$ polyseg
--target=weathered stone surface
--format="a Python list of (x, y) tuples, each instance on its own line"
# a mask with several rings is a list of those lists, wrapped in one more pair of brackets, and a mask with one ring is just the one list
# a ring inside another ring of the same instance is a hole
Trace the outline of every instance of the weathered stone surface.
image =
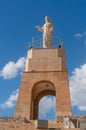
[(47, 71), (62, 71), (66, 70), (66, 65), (65, 54), (64, 49), (60, 48), (45, 48), (47, 49), (43, 48), (38, 48), (40, 49), (35, 48), (35, 49), (33, 48), (29, 50), (27, 54), (26, 67), (25, 71), (44, 71), (42, 72)]
[[(23, 124), (19, 123), (15, 123), (11, 122), (13, 123), (0, 123), (0, 130), (36, 130), (38, 129), (34, 127), (36, 126), (32, 123), (21, 123)], [(53, 123), (52, 127), (48, 128), (50, 127), (46, 128), (41, 128), (38, 130), (44, 130), (42, 129), (47, 130), (80, 130), (80, 128), (71, 128), (73, 129), (69, 128), (64, 128), (66, 129), (59, 127), (55, 127)], [(52, 122), (53, 122), (53, 121), (52, 120)], [(58, 125), (57, 124), (57, 126), (58, 126)]]

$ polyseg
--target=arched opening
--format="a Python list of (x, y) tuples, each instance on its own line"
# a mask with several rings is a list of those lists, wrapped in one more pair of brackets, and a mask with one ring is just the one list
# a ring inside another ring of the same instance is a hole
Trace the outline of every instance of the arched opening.
[(41, 120), (55, 120), (56, 116), (56, 97), (51, 95), (47, 95), (47, 96), (42, 97), (39, 102), (38, 113), (38, 119)]
[(56, 96), (56, 90), (54, 84), (48, 81), (42, 81), (38, 82), (33, 86), (32, 93), (31, 108), (31, 119), (36, 120), (38, 119), (38, 115), (39, 111), (38, 112), (39, 108), (39, 103), (41, 99), (45, 96), (49, 95)]

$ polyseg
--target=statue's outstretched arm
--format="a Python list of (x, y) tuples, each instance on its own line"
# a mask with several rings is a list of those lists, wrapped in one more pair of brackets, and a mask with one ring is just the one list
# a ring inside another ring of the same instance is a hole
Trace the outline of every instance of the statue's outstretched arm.
[(39, 31), (43, 32), (43, 28), (39, 26), (36, 26), (36, 27), (38, 30)]

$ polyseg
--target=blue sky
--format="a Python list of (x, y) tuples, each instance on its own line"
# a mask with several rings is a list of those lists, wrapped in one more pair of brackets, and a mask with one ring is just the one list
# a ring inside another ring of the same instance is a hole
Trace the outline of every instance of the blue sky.
[[(1, 0), (0, 3), (0, 116), (7, 115), (12, 115), (14, 111), (15, 107), (15, 103), (17, 99), (18, 91), (20, 84), (21, 77), (21, 73), (24, 68), (26, 55), (27, 55), (28, 45), (27, 47), (28, 42), (31, 42), (32, 36), (41, 36), (41, 33), (37, 31), (35, 27), (36, 25), (40, 25), (40, 26), (44, 24), (44, 18), (45, 16), (49, 16), (54, 26), (54, 32), (53, 36), (62, 36), (63, 38), (63, 42), (66, 53), (67, 67), (69, 74), (69, 78), (70, 84), (72, 108), (73, 114), (79, 114), (77, 113), (86, 114), (86, 99), (85, 101), (86, 95), (86, 61), (86, 1), (84, 0)], [(50, 100), (48, 96), (46, 100)]]

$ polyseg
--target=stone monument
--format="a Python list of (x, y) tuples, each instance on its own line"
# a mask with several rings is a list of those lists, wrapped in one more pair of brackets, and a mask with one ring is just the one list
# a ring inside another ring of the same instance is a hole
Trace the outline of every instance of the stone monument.
[[(68, 76), (68, 72), (66, 68), (66, 58), (64, 49), (58, 46), (59, 47), (53, 48), (52, 45), (52, 38), (53, 26), (50, 21), (48, 17), (44, 17), (46, 22), (42, 27), (37, 26), (38, 30), (43, 32), (43, 48), (30, 48), (27, 53), (27, 56), (25, 70), (22, 74), (18, 98), (14, 115), (13, 117), (6, 117), (0, 118), (0, 130), (38, 130), (36, 129), (45, 130), (50, 130), (50, 129), (54, 130), (58, 130), (58, 128), (62, 130), (67, 128), (69, 130), (80, 130), (79, 123), (79, 117), (72, 117), (71, 106), (70, 98), (69, 85)], [(38, 117), (38, 105), (41, 98), (47, 95), (52, 95), (56, 96), (56, 116), (55, 120), (39, 120)], [(83, 125), (82, 123), (81, 127), (81, 129)], [(85, 124), (84, 127), (82, 128), (85, 128)]]
[(43, 33), (43, 48), (30, 48), (32, 49), (28, 50), (26, 64), (25, 70), (22, 75), (22, 77), (20, 89), (17, 103), (15, 112), (15, 116), (23, 116), (28, 120), (38, 120), (38, 106), (39, 102), (42, 97), (50, 94), (56, 96), (56, 120), (58, 117), (65, 116), (71, 116), (71, 111), (70, 94), (69, 90), (68, 73), (66, 67), (66, 61), (65, 52), (63, 48), (58, 48), (60, 47), (54, 48), (52, 48), (52, 38), (53, 26), (50, 21), (48, 17), (46, 16), (45, 18), (46, 22), (43, 26), (42, 28), (38, 26), (37, 25), (38, 30), (42, 31)]

